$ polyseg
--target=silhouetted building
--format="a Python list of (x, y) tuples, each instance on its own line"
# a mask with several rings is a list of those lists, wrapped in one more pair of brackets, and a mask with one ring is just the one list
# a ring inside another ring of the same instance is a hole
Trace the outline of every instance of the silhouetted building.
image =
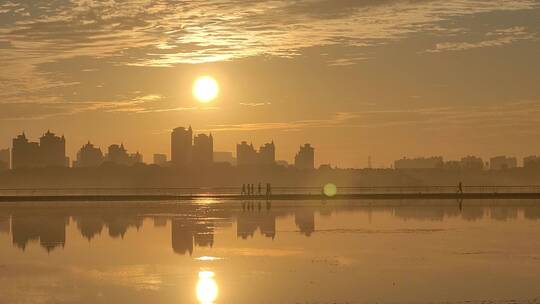
[(416, 158), (412, 159), (406, 158), (401, 159), (394, 162), (394, 169), (428, 169), (443, 168), (444, 166), (443, 157), (432, 157), (426, 158), (422, 157), (420, 158)]
[(29, 142), (26, 137), (25, 133), (22, 134), (13, 139), (12, 152), (12, 169), (27, 168), (38, 167), (40, 164), (40, 154), (39, 143), (35, 142)]
[(199, 166), (210, 166), (213, 162), (213, 138), (212, 134), (208, 135), (204, 134), (199, 134), (194, 138), (194, 142), (192, 152), (192, 163)]
[(444, 169), (457, 170), (461, 169), (461, 163), (460, 161), (456, 161), (452, 160), (453, 161), (447, 161), (443, 163), (443, 167)]
[(260, 147), (258, 155), (258, 163), (262, 165), (271, 165), (275, 164), (275, 146), (273, 140), (271, 143), (267, 143)]
[(140, 164), (143, 163), (143, 155), (141, 153), (137, 152), (129, 155), (130, 161), (130, 165), (136, 164)]
[(484, 167), (484, 162), (481, 157), (471, 156), (466, 156), (461, 159), (461, 167), (462, 169), (475, 170), (482, 170)]
[(190, 164), (192, 151), (192, 144), (193, 132), (191, 126), (187, 129), (180, 127), (173, 130), (171, 134), (171, 161), (174, 166), (187, 166)]
[(106, 159), (107, 161), (118, 165), (130, 166), (139, 163), (143, 163), (143, 156), (138, 152), (129, 155), (123, 144), (120, 145), (114, 144), (108, 147), (108, 153)]
[(122, 143), (121, 145), (114, 144), (108, 147), (107, 161), (120, 165), (129, 165), (130, 163), (130, 157)]
[(524, 168), (533, 169), (540, 169), (540, 157), (538, 156), (528, 156), (523, 159), (523, 166)]
[(517, 159), (514, 157), (498, 156), (490, 159), (490, 169), (493, 170), (501, 170), (515, 168), (517, 167)]
[(257, 153), (254, 148), (252, 143), (248, 145), (246, 141), (244, 141), (239, 144), (237, 144), (237, 149), (236, 147), (237, 155), (237, 166), (253, 165), (257, 164)]
[(99, 166), (103, 163), (104, 159), (103, 153), (102, 153), (101, 149), (88, 142), (88, 143), (81, 147), (77, 154), (77, 159), (74, 163), (74, 167), (95, 167)]
[(303, 169), (313, 169), (314, 167), (314, 148), (309, 144), (305, 144), (304, 146), (300, 147), (300, 151), (296, 154), (294, 163), (296, 168)]
[(214, 152), (213, 154), (213, 158), (215, 163), (228, 163), (232, 165), (236, 165), (237, 161), (236, 162), (236, 158), (233, 157), (233, 153), (231, 152)]
[(154, 154), (153, 157), (153, 164), (160, 166), (165, 166), (167, 162), (167, 155), (165, 154)]
[(11, 152), (9, 148), (5, 149), (0, 149), (0, 171), (10, 169), (11, 165)]
[(39, 148), (41, 156), (41, 165), (45, 167), (65, 167), (69, 165), (66, 156), (66, 151), (65, 140), (64, 136), (60, 137), (48, 131), (40, 138), (40, 143)]

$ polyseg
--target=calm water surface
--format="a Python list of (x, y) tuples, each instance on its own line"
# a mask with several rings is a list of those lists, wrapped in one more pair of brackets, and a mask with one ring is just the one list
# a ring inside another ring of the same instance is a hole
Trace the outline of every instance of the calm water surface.
[(271, 202), (231, 202), (202, 200), (193, 202), (138, 204), (65, 204), (23, 204), (0, 207), (0, 303), (347, 303), (540, 303), (540, 201), (466, 201), (461, 204), (451, 201), (416, 201)]

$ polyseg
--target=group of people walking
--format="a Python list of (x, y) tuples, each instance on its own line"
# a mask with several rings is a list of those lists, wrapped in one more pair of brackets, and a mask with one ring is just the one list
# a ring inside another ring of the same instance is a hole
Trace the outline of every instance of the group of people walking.
[[(257, 188), (257, 194), (255, 191), (255, 185), (253, 184), (243, 184), (242, 186), (241, 195), (243, 196), (247, 196), (262, 195), (262, 185), (259, 181)], [(265, 193), (267, 197), (271, 195), (271, 184), (267, 182), (266, 187), (266, 193)]]

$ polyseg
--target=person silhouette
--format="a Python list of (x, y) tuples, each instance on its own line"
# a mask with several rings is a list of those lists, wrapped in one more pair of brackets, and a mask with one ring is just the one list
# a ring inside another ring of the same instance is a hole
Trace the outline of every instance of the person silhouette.
[(463, 194), (463, 186), (461, 180), (458, 184), (458, 192), (459, 194)]
[(242, 185), (241, 195), (246, 195), (246, 186), (247, 185), (243, 184)]
[(262, 189), (261, 183), (259, 181), (258, 186), (258, 195), (261, 195)]

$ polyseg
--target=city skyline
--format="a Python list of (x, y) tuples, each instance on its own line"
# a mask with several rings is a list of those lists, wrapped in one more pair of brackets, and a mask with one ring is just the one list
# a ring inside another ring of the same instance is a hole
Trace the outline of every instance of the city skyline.
[[(11, 161), (11, 167), (52, 167), (56, 166), (73, 167), (89, 167), (98, 166), (105, 162), (110, 162), (122, 165), (132, 165), (136, 163), (141, 163), (176, 166), (186, 166), (195, 164), (207, 166), (213, 164), (216, 153), (234, 154), (230, 151), (214, 151), (213, 134), (195, 133), (190, 124), (188, 128), (178, 127), (172, 130), (170, 134), (170, 154), (160, 153), (154, 153), (147, 156), (150, 161), (144, 162), (143, 155), (139, 151), (129, 154), (123, 143), (109, 145), (106, 153), (89, 141), (80, 148), (73, 159), (66, 153), (66, 140), (64, 134), (60, 137), (48, 130), (40, 137), (39, 143), (31, 141), (24, 132), (13, 139), (12, 146), (4, 149), (0, 149), (0, 169), (7, 169)], [(411, 169), (434, 168), (493, 169), (498, 170), (507, 168), (526, 167), (540, 167), (540, 156), (534, 155), (528, 155), (519, 160), (513, 156), (500, 155), (489, 157), (484, 161), (482, 157), (471, 155), (467, 155), (455, 160), (446, 160), (441, 156), (422, 156), (410, 158), (406, 156), (395, 160), (387, 167), (383, 166), (378, 168)], [(273, 140), (269, 143), (263, 143), (257, 152), (253, 145), (244, 140), (236, 145), (236, 157), (221, 162), (227, 162), (233, 165), (277, 165), (290, 165), (300, 168), (318, 168), (315, 161), (314, 150), (310, 143), (300, 146), (299, 151), (292, 157), (292, 161), (276, 159), (276, 148)], [(13, 155), (22, 154), (16, 149), (22, 142), (25, 146), (21, 157), (29, 159), (30, 163), (26, 165), (17, 165), (18, 159), (13, 160)], [(371, 156), (369, 156), (366, 165), (358, 168), (371, 168)], [(333, 164), (319, 164), (324, 167)], [(42, 160), (41, 165), (34, 164)], [(241, 159), (238, 164), (239, 154)]]
[[(138, 151), (131, 153), (124, 147), (124, 143), (108, 145), (107, 151), (102, 151), (100, 147), (89, 141), (77, 151), (76, 157), (72, 158), (66, 152), (66, 140), (64, 135), (58, 136), (49, 130), (42, 134), (37, 143), (30, 140), (24, 131), (13, 139), (11, 147), (0, 149), (0, 170), (4, 169), (22, 167), (94, 167), (106, 162), (110, 162), (122, 165), (132, 165), (138, 163), (154, 164), (178, 167), (195, 165), (200, 166), (208, 166), (216, 162), (214, 159), (218, 154), (219, 162), (227, 162), (233, 165), (289, 165), (305, 169), (332, 166), (332, 163), (316, 165), (313, 148), (310, 143), (302, 145), (290, 161), (276, 158), (276, 147), (273, 140), (268, 143), (263, 143), (257, 151), (252, 142), (242, 141), (236, 145), (236, 159), (231, 151), (214, 151), (214, 136), (210, 133), (194, 132), (190, 124), (188, 128), (178, 127), (172, 130), (170, 134), (170, 152), (147, 155), (149, 161), (143, 161), (143, 155)], [(410, 157), (406, 156), (395, 160), (388, 166), (380, 166), (374, 168), (417, 169), (427, 168), (468, 169), (493, 169), (497, 170), (521, 167), (540, 167), (540, 155), (527, 155), (520, 159), (514, 156), (500, 155), (493, 156), (486, 159), (473, 155), (467, 155), (455, 160), (447, 160), (442, 156), (424, 156)], [(366, 166), (356, 168), (371, 168), (371, 156), (369, 155)], [(17, 164), (22, 161), (23, 165)]]

